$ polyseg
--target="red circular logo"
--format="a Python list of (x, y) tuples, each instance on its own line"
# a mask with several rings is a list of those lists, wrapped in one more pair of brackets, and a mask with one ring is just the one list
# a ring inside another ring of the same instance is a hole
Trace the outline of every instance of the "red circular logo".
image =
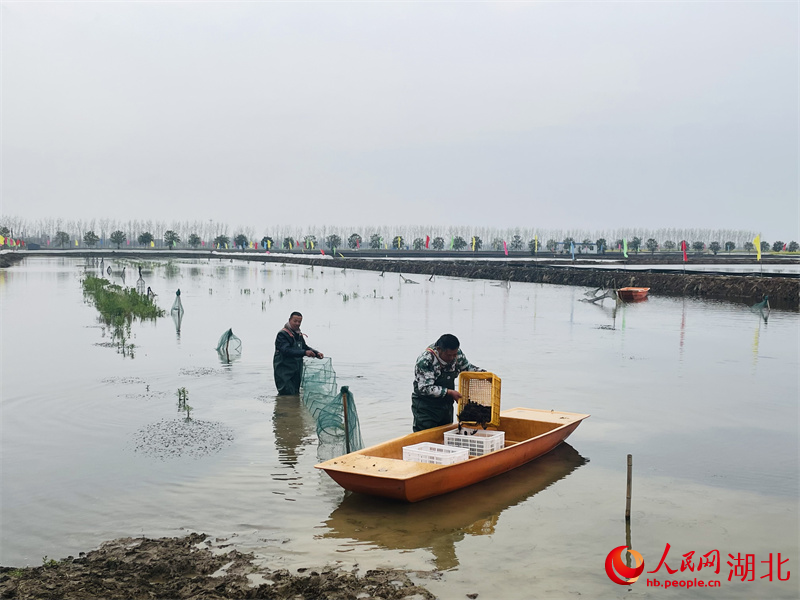
[[(635, 550), (629, 549), (625, 546), (619, 546), (611, 551), (607, 556), (605, 563), (605, 569), (608, 576), (613, 582), (622, 585), (627, 585), (635, 582), (643, 571), (644, 567), (644, 561), (642, 555)], [(626, 551), (632, 555), (635, 562), (635, 567), (629, 567), (622, 561), (622, 555)]]

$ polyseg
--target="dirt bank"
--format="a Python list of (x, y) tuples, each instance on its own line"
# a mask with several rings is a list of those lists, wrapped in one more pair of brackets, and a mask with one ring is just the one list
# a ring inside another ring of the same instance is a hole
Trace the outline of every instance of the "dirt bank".
[(23, 260), (24, 256), (11, 251), (2, 251), (0, 254), (0, 268), (5, 268), (17, 263)]
[(67, 598), (71, 600), (204, 599), (259, 598), (277, 600), (301, 598), (306, 599), (347, 600), (355, 598), (397, 600), (404, 599), (424, 600), (435, 599), (434, 595), (411, 581), (405, 572), (390, 569), (367, 571), (363, 576), (330, 568), (315, 570), (298, 569), (303, 573), (291, 574), (286, 570), (270, 571), (255, 565), (253, 554), (244, 554), (234, 550), (222, 554), (217, 543), (213, 550), (204, 534), (191, 534), (182, 538), (125, 538), (105, 543), (99, 549), (77, 558), (70, 557), (61, 561), (46, 561), (43, 566), (20, 569), (0, 567), (0, 597), (18, 599)]
[(626, 286), (649, 287), (651, 295), (682, 296), (726, 300), (750, 305), (760, 301), (768, 294), (771, 307), (792, 310), (800, 310), (800, 279), (788, 277), (766, 276), (761, 277), (714, 274), (691, 274), (611, 269), (572, 268), (513, 262), (463, 261), (374, 261), (354, 258), (327, 260), (296, 257), (288, 257), (280, 261), (296, 263), (367, 270), (379, 270), (407, 275), (417, 274), (423, 276), (445, 276), (518, 282), (528, 282), (591, 287), (617, 288)]
[[(356, 256), (350, 252), (345, 253), (346, 258), (323, 259), (305, 255), (273, 255), (252, 251), (238, 251), (221, 254), (204, 251), (95, 250), (91, 252), (65, 250), (60, 252), (48, 251), (50, 256), (92, 257), (103, 256), (141, 260), (185, 258), (290, 263), (410, 274), (461, 277), (466, 278), (612, 288), (631, 286), (649, 287), (651, 295), (682, 296), (723, 300), (750, 305), (759, 302), (768, 294), (771, 307), (795, 311), (800, 310), (800, 281), (797, 277), (766, 275), (762, 277), (733, 275), (718, 273), (692, 274), (659, 269), (667, 264), (681, 264), (680, 258), (645, 254), (631, 255), (630, 265), (647, 266), (647, 270), (571, 268), (562, 261), (558, 265), (541, 262), (469, 260), (447, 260), (442, 253), (427, 253), (440, 260), (373, 260)], [(738, 264), (756, 266), (752, 258), (720, 256), (702, 256), (702, 265), (725, 265)], [(787, 257), (764, 257), (763, 264), (780, 265), (798, 264), (796, 259)], [(599, 266), (613, 259), (606, 257), (595, 257)], [(397, 253), (404, 256), (421, 255), (423, 253)]]

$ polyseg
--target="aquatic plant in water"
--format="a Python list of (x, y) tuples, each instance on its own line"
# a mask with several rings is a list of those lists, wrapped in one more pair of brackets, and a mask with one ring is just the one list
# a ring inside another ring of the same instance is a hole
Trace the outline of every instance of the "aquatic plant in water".
[(176, 395), (178, 398), (178, 411), (186, 411), (186, 420), (189, 421), (191, 420), (190, 414), (193, 409), (187, 402), (188, 398), (188, 390), (184, 387), (182, 387), (177, 390)]
[(132, 288), (125, 288), (111, 283), (106, 279), (88, 275), (82, 282), (84, 295), (91, 300), (100, 314), (100, 321), (110, 328), (113, 342), (118, 345), (119, 351), (125, 356), (133, 357), (133, 352), (134, 345), (126, 342), (130, 337), (130, 326), (134, 318), (143, 319), (153, 319), (164, 316), (165, 312), (157, 306), (145, 295)]
[(135, 317), (141, 319), (152, 319), (163, 316), (165, 312), (149, 300), (146, 295), (139, 294), (133, 288), (123, 288), (118, 285), (111, 283), (106, 279), (89, 275), (83, 282), (84, 294), (92, 298), (94, 304), (107, 324), (129, 322)]

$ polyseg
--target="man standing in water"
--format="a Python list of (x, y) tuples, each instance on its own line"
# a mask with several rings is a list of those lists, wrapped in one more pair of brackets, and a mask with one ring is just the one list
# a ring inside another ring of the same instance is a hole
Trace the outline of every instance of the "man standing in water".
[(304, 356), (319, 358), (324, 358), (323, 354), (308, 346), (304, 339), (304, 335), (300, 330), (303, 316), (298, 312), (292, 312), (288, 321), (278, 333), (275, 342), (275, 352), (273, 360), (274, 376), (275, 383), (278, 390), (278, 395), (298, 395), (301, 381)]
[(444, 334), (421, 354), (416, 361), (412, 398), (413, 432), (453, 423), (453, 403), (461, 399), (461, 394), (455, 390), (455, 380), (462, 371), (484, 372), (485, 370), (470, 363), (460, 349), (460, 343), (457, 337), (451, 334)]

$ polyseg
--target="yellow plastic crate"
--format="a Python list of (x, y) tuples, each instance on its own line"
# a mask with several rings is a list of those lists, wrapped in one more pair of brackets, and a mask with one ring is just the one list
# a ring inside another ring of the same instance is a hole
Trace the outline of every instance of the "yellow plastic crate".
[[(480, 405), (491, 407), (491, 421), (485, 425), (495, 427), (499, 426), (500, 414), (501, 379), (492, 373), (484, 372), (461, 372), (459, 380), (459, 391), (462, 396), (458, 404), (457, 414), (460, 414), (468, 402), (474, 402)], [(459, 421), (464, 424), (479, 425), (476, 421)]]

